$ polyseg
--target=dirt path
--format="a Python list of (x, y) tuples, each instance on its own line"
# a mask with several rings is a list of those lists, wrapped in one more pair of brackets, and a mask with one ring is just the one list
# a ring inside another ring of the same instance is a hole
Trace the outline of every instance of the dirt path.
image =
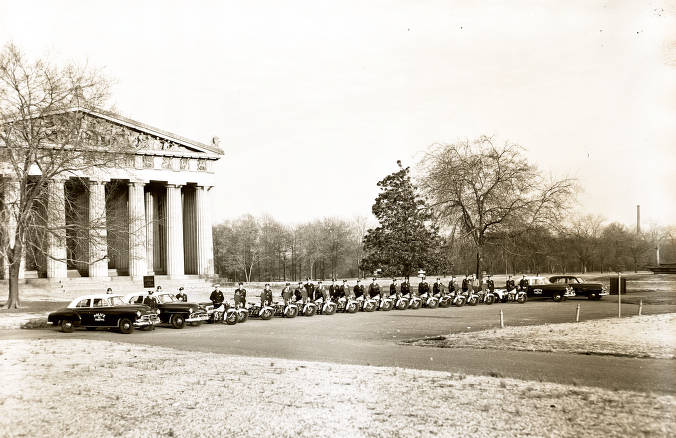
[(180, 351), (165, 348), (73, 339), (0, 341), (0, 361), (3, 371), (0, 375), (0, 436), (225, 436), (335, 437), (502, 436), (630, 436), (673, 436), (676, 432), (673, 414), (676, 404), (675, 396), (523, 381), (514, 379), (469, 376), (455, 373), (258, 358)]

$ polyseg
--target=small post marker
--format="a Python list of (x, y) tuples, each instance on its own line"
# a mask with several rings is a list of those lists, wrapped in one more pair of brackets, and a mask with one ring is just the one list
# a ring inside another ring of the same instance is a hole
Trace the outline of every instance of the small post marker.
[(576, 322), (579, 322), (580, 316), (580, 307), (581, 307), (579, 303), (578, 302), (576, 309)]
[(500, 327), (503, 328), (504, 328), (504, 316), (503, 311), (504, 310), (500, 309)]
[(638, 311), (638, 316), (641, 316), (642, 315), (642, 311), (643, 305), (642, 299), (640, 299)]
[(618, 272), (618, 318), (621, 318), (621, 295), (622, 291), (621, 272)]

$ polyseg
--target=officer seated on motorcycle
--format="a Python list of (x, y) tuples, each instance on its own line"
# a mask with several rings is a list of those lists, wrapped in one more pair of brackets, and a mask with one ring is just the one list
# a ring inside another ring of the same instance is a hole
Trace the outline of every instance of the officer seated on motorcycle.
[(381, 291), (380, 287), (378, 283), (376, 283), (376, 278), (372, 278), (372, 282), (369, 286), (369, 297), (373, 299), (376, 299), (380, 300), (381, 298)]
[(425, 296), (426, 298), (429, 294), (429, 290), (430, 291), (429, 285), (426, 281), (424, 276), (423, 276), (418, 286), (418, 296), (421, 297)]
[(287, 306), (293, 295), (293, 293), (291, 290), (290, 284), (288, 281), (283, 289), (282, 288), (281, 296), (284, 302), (284, 306)]
[(246, 307), (246, 290), (243, 286), (243, 282), (239, 282), (238, 288), (236, 290), (235, 288), (234, 297), (234, 304), (235, 308)]
[(439, 297), (443, 291), (443, 286), (440, 279), (438, 277), (433, 285), (432, 291), (434, 296)]
[(212, 292), (210, 296), (210, 300), (215, 308), (217, 308), (221, 306), (225, 300), (219, 284), (215, 284), (214, 286), (215, 288)]
[(358, 279), (353, 289), (354, 298), (356, 299), (363, 298), (361, 299), (366, 299), (365, 293), (365, 289), (360, 280)]
[(308, 294), (307, 289), (303, 286), (303, 282), (299, 281), (297, 286), (294, 292), (294, 297), (296, 302), (301, 301), (304, 306), (307, 302)]
[(449, 280), (448, 289), (449, 294), (455, 296), (457, 291), (457, 286), (455, 276), (452, 276), (450, 282)]
[(406, 277), (403, 282), (402, 282), (400, 291), (401, 295), (410, 295), (411, 292), (410, 287), (410, 282), (408, 277)]
[(461, 284), (461, 290), (463, 294), (466, 294), (468, 291), (468, 287), (469, 283), (468, 274), (466, 274)]
[(340, 287), (339, 294), (339, 298), (343, 298), (347, 301), (352, 300), (355, 298), (354, 292), (347, 282), (348, 281), (344, 279), (341, 286)]
[(260, 297), (261, 299), (261, 307), (268, 306), (272, 305), (272, 291), (269, 283), (266, 283)]
[(505, 289), (509, 292), (510, 292), (516, 288), (516, 285), (514, 280), (513, 280), (511, 275), (509, 275), (507, 280), (506, 283)]
[(314, 292), (314, 300), (316, 300), (320, 298), (320, 296), (325, 304), (328, 300), (328, 295), (327, 291), (322, 282), (323, 281), (318, 281), (317, 285)]
[(486, 285), (487, 288), (490, 292), (494, 292), (495, 288), (495, 284), (490, 275), (487, 276)]
[(389, 293), (391, 298), (393, 297), (398, 300), (401, 296), (400, 288), (398, 287), (396, 278), (393, 278), (391, 284), (389, 288)]
[(524, 273), (522, 277), (522, 278), (519, 282), (519, 291), (526, 291), (528, 287), (528, 280), (524, 277), (526, 277)]

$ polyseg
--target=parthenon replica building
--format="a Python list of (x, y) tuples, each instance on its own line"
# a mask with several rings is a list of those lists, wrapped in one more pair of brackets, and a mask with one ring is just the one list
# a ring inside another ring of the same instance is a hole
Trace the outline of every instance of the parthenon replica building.
[[(113, 165), (88, 170), (86, 175), (81, 174), (52, 180), (48, 182), (49, 204), (44, 215), (47, 228), (63, 229), (63, 236), (49, 236), (41, 241), (28, 242), (20, 278), (42, 278), (57, 279), (71, 277), (104, 278), (114, 276), (128, 276), (135, 280), (147, 275), (165, 275), (169, 278), (181, 278), (187, 275), (211, 276), (214, 272), (212, 226), (210, 212), (210, 198), (214, 184), (213, 164), (224, 154), (215, 138), (211, 145), (200, 143), (103, 110), (78, 108), (97, 131), (107, 133), (105, 138), (99, 136), (91, 139), (91, 144), (100, 146), (115, 141), (122, 141), (131, 146), (128, 153), (120, 154)], [(17, 198), (19, 186), (5, 170), (0, 169), (5, 183), (4, 201)], [(7, 279), (7, 262), (0, 272)], [(1, 224), (11, 232), (13, 224)], [(68, 228), (69, 223), (77, 223), (82, 226)], [(100, 226), (91, 225), (95, 219)]]

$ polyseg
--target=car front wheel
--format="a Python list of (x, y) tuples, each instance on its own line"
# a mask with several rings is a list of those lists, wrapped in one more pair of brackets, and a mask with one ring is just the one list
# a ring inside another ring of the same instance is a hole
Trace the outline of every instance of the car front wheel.
[(74, 329), (72, 321), (66, 320), (62, 320), (60, 323), (61, 331), (65, 333), (72, 333)]
[(119, 321), (119, 328), (121, 333), (125, 334), (129, 334), (133, 332), (134, 330), (133, 324), (132, 324), (131, 320), (127, 319), (128, 318), (124, 318)]
[(238, 320), (238, 316), (237, 312), (228, 312), (225, 318), (226, 325), (232, 325), (236, 324)]
[(588, 298), (590, 300), (594, 300), (598, 299), (597, 294), (592, 292), (593, 293), (589, 293)]
[(185, 318), (183, 315), (179, 314), (173, 314), (171, 318), (170, 322), (172, 326), (176, 329), (182, 329), (185, 327), (186, 323)]
[(563, 297), (562, 294), (557, 292), (553, 294), (552, 298), (554, 302), (558, 302), (562, 301)]

